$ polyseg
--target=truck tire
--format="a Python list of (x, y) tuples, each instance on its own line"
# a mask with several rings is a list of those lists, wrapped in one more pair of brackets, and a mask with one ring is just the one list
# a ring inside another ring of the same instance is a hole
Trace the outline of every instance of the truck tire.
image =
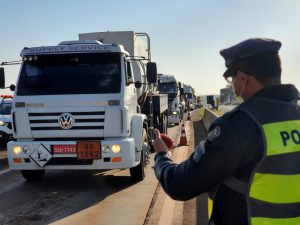
[(131, 178), (134, 182), (138, 182), (143, 180), (145, 176), (145, 156), (146, 150), (147, 152), (146, 146), (148, 145), (148, 141), (146, 129), (144, 127), (143, 129), (142, 138), (143, 144), (141, 154), (140, 164), (137, 165), (137, 166), (130, 168), (130, 172)]
[(163, 115), (159, 120), (159, 126), (158, 124), (156, 128), (157, 128), (160, 132), (161, 133), (167, 134), (168, 123), (168, 119), (166, 115)]
[(40, 181), (42, 179), (45, 172), (45, 170), (21, 170), (21, 173), (23, 177), (24, 178), (28, 181)]
[(168, 132), (168, 117), (166, 116), (164, 116), (164, 121), (163, 122), (164, 126), (163, 130), (164, 128), (164, 132), (162, 133), (167, 134)]

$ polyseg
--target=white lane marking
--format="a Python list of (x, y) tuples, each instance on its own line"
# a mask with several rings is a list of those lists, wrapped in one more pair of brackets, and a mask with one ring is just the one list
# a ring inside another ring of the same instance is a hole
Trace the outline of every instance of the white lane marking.
[(7, 169), (0, 171), (0, 175), (4, 174), (10, 171), (9, 167), (8, 169)]

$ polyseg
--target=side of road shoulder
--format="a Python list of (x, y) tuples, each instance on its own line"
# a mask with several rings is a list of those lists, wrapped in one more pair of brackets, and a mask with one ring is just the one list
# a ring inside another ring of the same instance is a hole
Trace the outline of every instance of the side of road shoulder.
[(0, 150), (0, 169), (6, 167), (8, 164), (7, 155), (7, 151), (5, 150)]

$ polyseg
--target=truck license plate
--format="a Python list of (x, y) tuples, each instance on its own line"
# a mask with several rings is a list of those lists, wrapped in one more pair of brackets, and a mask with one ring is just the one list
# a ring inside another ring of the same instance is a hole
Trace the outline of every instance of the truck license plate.
[(76, 154), (76, 145), (53, 145), (52, 148), (52, 153), (55, 154)]
[(77, 158), (80, 159), (100, 159), (101, 157), (101, 146), (100, 141), (79, 141), (81, 142), (77, 142)]

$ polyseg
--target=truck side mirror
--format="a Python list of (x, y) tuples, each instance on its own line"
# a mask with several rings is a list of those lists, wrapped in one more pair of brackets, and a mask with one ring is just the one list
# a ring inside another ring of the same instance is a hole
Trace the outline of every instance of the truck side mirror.
[(13, 84), (11, 84), (9, 88), (10, 88), (11, 91), (15, 91), (16, 86)]
[(142, 85), (140, 81), (136, 81), (135, 84), (134, 82), (135, 88), (140, 88)]
[(178, 90), (180, 91), (180, 95), (184, 95), (184, 90), (185, 89), (181, 88)]
[(150, 83), (156, 83), (157, 81), (157, 70), (156, 63), (150, 62), (148, 63), (147, 64), (147, 82)]
[(0, 68), (0, 88), (3, 88), (1, 89), (5, 88), (5, 75), (4, 68)]

